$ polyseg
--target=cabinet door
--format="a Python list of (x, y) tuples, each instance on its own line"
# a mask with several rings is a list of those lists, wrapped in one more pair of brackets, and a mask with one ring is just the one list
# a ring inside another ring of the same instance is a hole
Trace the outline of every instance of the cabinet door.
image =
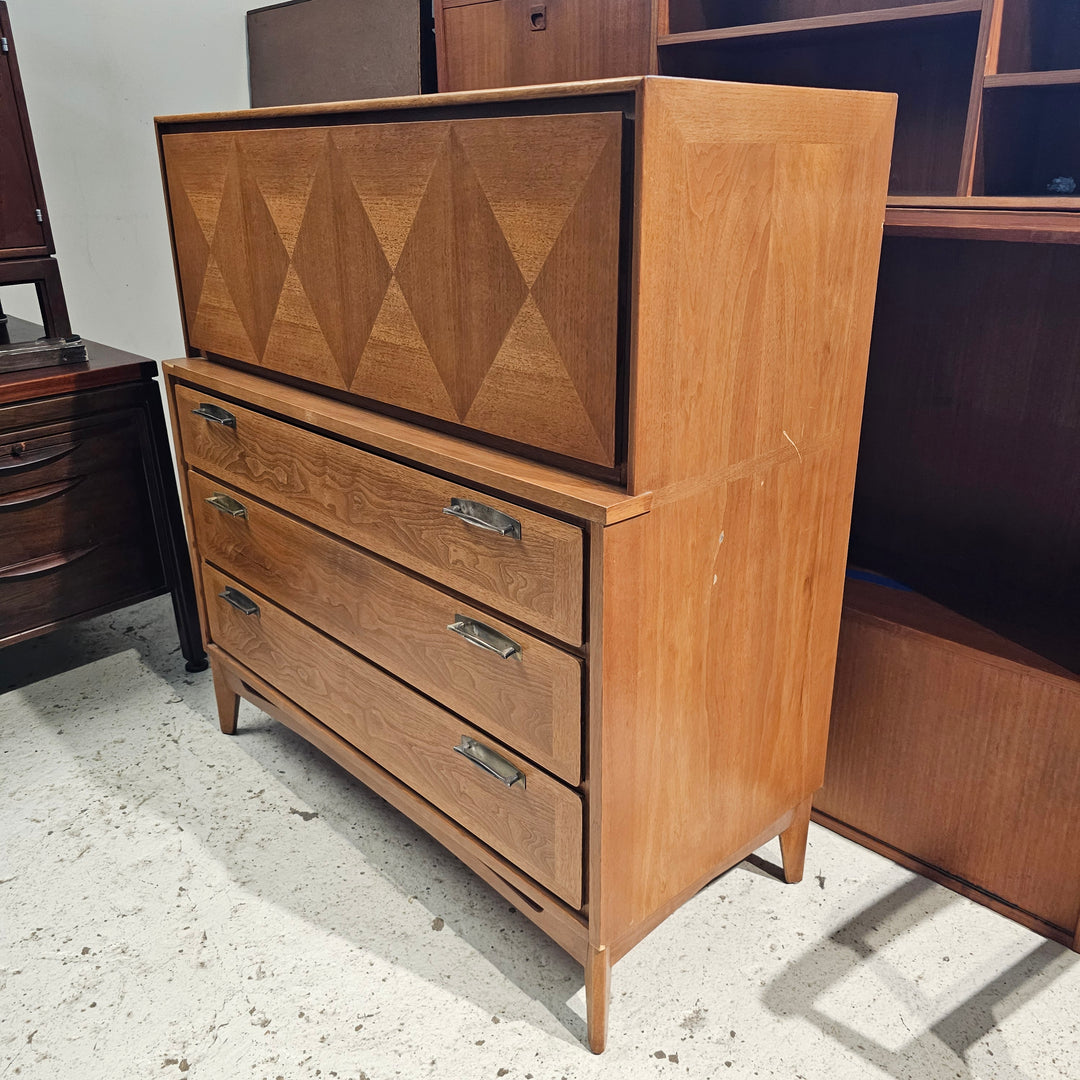
[[(0, 256), (15, 254), (44, 254), (47, 243), (43, 224), (37, 220), (36, 210), (42, 206), (37, 197), (28, 128), (25, 124), (24, 110), (20, 109), (21, 90), (13, 51), (0, 54)], [(5, 22), (0, 22), (0, 28), (5, 36), (10, 34)]]
[(622, 119), (618, 112), (169, 134), (162, 138), (174, 239), (190, 343), (193, 347), (476, 432), (607, 467), (616, 464), (616, 390)]
[(651, 71), (651, 6), (649, 0), (490, 0), (478, 3), (443, 0), (438, 52), (440, 92), (595, 79), (646, 74)]

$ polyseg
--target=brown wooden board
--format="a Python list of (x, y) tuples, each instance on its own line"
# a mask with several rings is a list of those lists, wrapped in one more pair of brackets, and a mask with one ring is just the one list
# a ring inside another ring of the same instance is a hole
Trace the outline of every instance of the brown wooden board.
[(649, 0), (493, 0), (478, 4), (460, 4), (436, 0), (440, 89), (452, 91), (648, 74), (652, 69), (653, 12)]

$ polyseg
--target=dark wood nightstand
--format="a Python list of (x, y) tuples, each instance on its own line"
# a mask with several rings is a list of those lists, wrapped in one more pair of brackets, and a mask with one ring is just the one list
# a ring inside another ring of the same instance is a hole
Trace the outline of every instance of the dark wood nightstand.
[[(189, 671), (204, 670), (206, 663), (154, 361), (88, 341), (88, 361), (0, 375), (0, 647), (50, 631), (56, 627), (171, 592), (182, 649)], [(0, 339), (29, 340), (43, 333), (40, 327), (11, 317), (0, 329)]]

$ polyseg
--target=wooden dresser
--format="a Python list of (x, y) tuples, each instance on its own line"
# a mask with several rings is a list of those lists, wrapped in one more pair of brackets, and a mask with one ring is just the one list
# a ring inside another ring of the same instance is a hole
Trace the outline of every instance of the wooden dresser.
[(812, 794), (822, 781), (854, 473), (895, 102), (886, 95), (638, 78), (579, 84), (157, 120), (189, 358), (166, 365), (192, 548), (223, 730), (234, 731), (240, 695), (305, 736), (424, 827), (584, 965), (592, 1049), (605, 1046), (610, 965), (707, 882), (779, 833), (788, 880), (800, 878)]

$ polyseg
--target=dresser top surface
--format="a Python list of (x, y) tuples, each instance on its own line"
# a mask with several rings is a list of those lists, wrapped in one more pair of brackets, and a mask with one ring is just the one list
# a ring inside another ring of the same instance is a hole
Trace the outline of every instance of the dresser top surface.
[[(87, 350), (88, 361), (0, 373), (0, 404), (23, 401), (110, 385), (133, 382), (154, 378), (157, 373), (156, 363), (148, 358), (84, 339)], [(10, 341), (32, 341), (43, 335), (43, 327), (9, 315), (6, 327)]]
[(481, 90), (330, 102), (201, 113), (158, 116), (154, 122), (159, 126), (211, 122), (243, 121), (349, 113), (358, 113), (491, 104), (559, 98), (575, 98), (634, 93), (655, 75)]

